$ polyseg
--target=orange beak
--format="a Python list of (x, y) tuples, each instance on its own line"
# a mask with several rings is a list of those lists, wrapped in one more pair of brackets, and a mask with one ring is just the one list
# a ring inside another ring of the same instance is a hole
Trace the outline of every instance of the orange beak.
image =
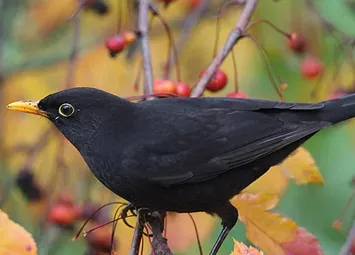
[(29, 100), (25, 100), (27, 101), (20, 101), (14, 102), (6, 106), (10, 110), (12, 110), (26, 113), (42, 116), (47, 118), (48, 117), (48, 113), (38, 108), (38, 102), (40, 101)]

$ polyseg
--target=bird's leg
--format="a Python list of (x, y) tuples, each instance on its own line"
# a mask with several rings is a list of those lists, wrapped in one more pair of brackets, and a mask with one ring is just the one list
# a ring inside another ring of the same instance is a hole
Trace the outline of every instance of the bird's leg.
[(227, 204), (222, 207), (221, 207), (214, 211), (214, 213), (218, 215), (222, 220), (222, 224), (223, 228), (216, 241), (209, 255), (216, 255), (218, 251), (222, 245), (225, 239), (230, 231), (234, 226), (236, 223), (238, 219), (238, 212), (236, 208), (234, 207), (229, 203), (227, 203)]

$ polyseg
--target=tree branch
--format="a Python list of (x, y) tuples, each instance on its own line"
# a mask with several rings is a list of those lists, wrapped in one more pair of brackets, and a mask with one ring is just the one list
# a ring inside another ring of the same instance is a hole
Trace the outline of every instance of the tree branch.
[(202, 95), (204, 91), (206, 86), (213, 76), (215, 72), (233, 48), (238, 41), (244, 36), (246, 27), (250, 20), (255, 10), (259, 0), (247, 0), (244, 8), (234, 29), (230, 34), (227, 39), (225, 43), (210, 64), (206, 71), (204, 75), (199, 81), (196, 86), (191, 95), (191, 97), (198, 97)]
[(165, 239), (162, 235), (162, 228), (161, 224), (164, 224), (162, 218), (162, 216), (157, 212), (153, 212), (150, 216), (148, 220), (148, 222), (152, 229), (153, 234), (152, 247), (152, 255), (172, 255), (172, 253), (167, 244), (167, 239)]
[[(5, 16), (4, 18), (5, 10), (5, 2), (4, 0), (0, 0), (0, 102), (4, 102), (3, 93), (4, 76), (3, 73), (3, 47), (5, 39), (4, 36), (4, 26)], [(4, 129), (3, 114), (3, 110), (0, 110), (0, 140), (3, 141)], [(0, 147), (0, 158), (2, 162), (4, 151), (3, 144), (1, 142)]]
[(144, 94), (153, 94), (153, 72), (152, 68), (149, 41), (149, 34), (148, 36), (149, 28), (149, 19), (148, 21), (149, 12), (150, 0), (140, 0), (138, 8), (138, 30), (140, 35), (140, 39), (142, 56), (142, 61), (144, 73)]
[(143, 231), (144, 225), (145, 223), (143, 219), (146, 218), (142, 214), (146, 212), (138, 210), (137, 212), (136, 225), (133, 236), (130, 250), (129, 255), (138, 255), (141, 241), (143, 235)]
[(79, 49), (80, 27), (80, 10), (71, 20), (72, 24), (72, 28), (71, 49), (68, 62), (67, 69), (67, 75), (65, 83), (65, 89), (67, 89), (73, 87), (75, 80), (75, 75), (77, 60), (78, 53)]
[(352, 244), (355, 239), (355, 222), (353, 222), (353, 224), (348, 236), (348, 237), (339, 254), (340, 255), (349, 255), (350, 253), (350, 248)]

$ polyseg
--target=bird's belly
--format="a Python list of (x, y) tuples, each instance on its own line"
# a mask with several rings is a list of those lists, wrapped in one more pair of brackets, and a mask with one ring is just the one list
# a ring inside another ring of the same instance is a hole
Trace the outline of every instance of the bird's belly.
[(229, 200), (265, 172), (263, 171), (252, 173), (250, 169), (240, 170), (235, 171), (230, 171), (212, 180), (204, 182), (179, 185), (168, 187), (163, 187), (146, 180), (132, 177), (116, 175), (108, 179), (104, 178), (100, 180), (106, 187), (121, 197), (139, 207), (146, 207), (152, 210), (160, 210), (176, 212), (197, 212), (202, 211), (213, 212), (215, 208), (218, 208)]

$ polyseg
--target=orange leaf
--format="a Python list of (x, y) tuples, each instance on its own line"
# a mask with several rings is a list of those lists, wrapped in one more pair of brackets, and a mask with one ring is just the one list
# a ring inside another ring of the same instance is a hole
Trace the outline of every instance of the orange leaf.
[[(168, 245), (173, 252), (180, 252), (184, 251), (193, 245), (197, 247), (197, 241), (195, 231), (193, 224), (189, 215), (185, 213), (175, 213), (167, 212), (167, 233), (166, 237), (168, 241)], [(192, 215), (196, 224), (199, 236), (201, 241), (209, 237), (210, 234), (214, 229), (216, 219), (207, 214), (203, 213), (192, 213)]]
[(16, 223), (10, 220), (7, 214), (0, 210), (0, 237), (1, 235), (0, 244), (0, 254), (15, 255), (33, 255), (37, 254), (37, 249), (36, 244), (31, 235), (22, 227)]
[(297, 230), (295, 239), (291, 241), (283, 243), (281, 245), (285, 251), (285, 255), (306, 255), (310, 254), (315, 255), (323, 255), (323, 253), (320, 245), (316, 237), (314, 236), (310, 233), (306, 231), (306, 229), (299, 227)]
[(244, 243), (234, 240), (234, 249), (232, 253), (229, 255), (263, 255), (265, 254), (261, 251), (259, 251), (255, 248), (251, 246), (247, 247)]

